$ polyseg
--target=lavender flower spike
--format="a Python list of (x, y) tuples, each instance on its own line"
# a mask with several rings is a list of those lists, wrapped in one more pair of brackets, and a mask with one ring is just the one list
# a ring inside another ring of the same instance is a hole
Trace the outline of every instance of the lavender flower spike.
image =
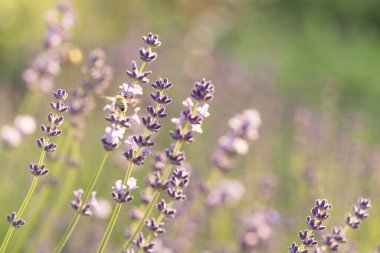
[(314, 247), (319, 243), (315, 239), (313, 231), (320, 230), (324, 230), (323, 222), (330, 216), (327, 212), (333, 206), (325, 199), (317, 199), (314, 206), (311, 210), (312, 217), (311, 215), (306, 218), (306, 222), (309, 228), (309, 230), (299, 231), (298, 235), (302, 242), (300, 246), (293, 242), (289, 249), (290, 253), (306, 253), (309, 251), (304, 247)]
[(39, 177), (47, 174), (48, 170), (44, 164), (44, 160), (46, 152), (54, 152), (56, 148), (56, 144), (50, 141), (50, 139), (62, 134), (62, 130), (59, 129), (65, 118), (60, 114), (69, 110), (70, 108), (64, 103), (68, 96), (67, 92), (65, 90), (59, 89), (53, 95), (58, 101), (54, 103), (53, 101), (51, 104), (54, 111), (47, 116), (49, 125), (42, 125), (41, 128), (42, 132), (47, 136), (37, 139), (37, 144), (41, 151), (40, 157), (38, 163), (31, 163), (29, 166), (29, 170), (33, 176), (33, 180), (28, 192), (17, 213), (13, 212), (7, 216), (7, 221), (11, 224), (0, 248), (0, 252), (3, 253), (4, 252), (11, 237), (14, 229), (22, 226), (26, 223), (21, 217), (29, 202), (33, 194), (38, 182)]

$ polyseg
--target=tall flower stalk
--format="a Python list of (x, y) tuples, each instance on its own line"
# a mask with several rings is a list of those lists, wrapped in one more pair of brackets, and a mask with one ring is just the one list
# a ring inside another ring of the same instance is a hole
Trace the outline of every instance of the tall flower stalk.
[(358, 229), (362, 221), (368, 218), (368, 214), (367, 209), (371, 208), (371, 201), (365, 198), (359, 197), (358, 200), (358, 205), (353, 205), (352, 210), (353, 214), (351, 213), (347, 214), (345, 219), (346, 223), (344, 227), (332, 227), (332, 234), (327, 234), (323, 236), (323, 246), (318, 246), (315, 253), (325, 253), (333, 251), (338, 251), (340, 245), (345, 243), (348, 241), (345, 237), (346, 232), (351, 228), (355, 230)]
[(21, 205), (17, 212), (13, 212), (7, 216), (7, 220), (10, 224), (10, 225), (2, 244), (0, 248), (0, 252), (4, 252), (15, 228), (19, 228), (25, 225), (25, 221), (21, 217), (27, 206), (35, 190), (39, 177), (47, 174), (48, 170), (44, 164), (45, 156), (47, 152), (54, 152), (57, 146), (54, 142), (50, 142), (50, 139), (55, 137), (61, 134), (63, 130), (59, 129), (65, 118), (60, 113), (66, 112), (71, 108), (64, 103), (68, 96), (67, 92), (64, 90), (59, 90), (53, 94), (57, 101), (55, 102), (51, 102), (51, 106), (54, 112), (51, 112), (48, 116), (49, 125), (41, 125), (41, 129), (46, 137), (41, 137), (37, 140), (37, 144), (41, 151), (40, 157), (38, 163), (32, 163), (29, 165), (29, 169), (33, 176), (33, 180), (28, 192)]
[[(195, 100), (195, 104), (191, 98), (187, 98), (183, 103), (186, 108), (181, 114), (179, 118), (171, 119), (176, 126), (174, 131), (171, 132), (171, 136), (175, 141), (165, 153), (167, 160), (171, 162), (160, 168), (163, 170), (156, 170), (154, 176), (149, 180), (149, 184), (153, 189), (151, 198), (140, 218), (135, 225), (129, 238), (123, 246), (123, 249), (127, 249), (127, 252), (133, 252), (132, 243), (134, 243), (140, 252), (154, 252), (155, 243), (150, 242), (152, 235), (157, 235), (165, 232), (164, 225), (162, 221), (165, 217), (173, 217), (176, 211), (172, 208), (175, 200), (183, 200), (186, 198), (183, 189), (189, 183), (189, 173), (185, 168), (181, 167), (177, 168), (173, 166), (180, 166), (185, 159), (185, 155), (181, 148), (183, 143), (190, 143), (194, 141), (194, 132), (203, 133), (201, 126), (205, 117), (209, 117), (208, 108), (208, 103), (213, 98), (214, 88), (212, 83), (204, 79), (195, 83), (191, 96)], [(168, 203), (164, 200), (159, 201), (162, 192), (166, 192), (170, 199)], [(160, 214), (157, 218), (150, 217), (156, 206)], [(148, 235), (145, 237), (142, 231), (145, 225), (149, 230)]]
[(319, 243), (315, 239), (314, 231), (320, 231), (325, 229), (325, 226), (323, 224), (324, 221), (329, 218), (328, 210), (331, 209), (332, 205), (328, 203), (327, 199), (318, 199), (315, 202), (315, 206), (311, 210), (312, 216), (307, 216), (306, 221), (308, 228), (307, 230), (299, 231), (298, 235), (302, 242), (300, 246), (293, 242), (289, 248), (290, 253), (308, 253), (309, 251), (307, 248), (317, 247), (315, 246)]
[[(131, 177), (134, 165), (139, 166), (144, 164), (146, 156), (150, 154), (150, 147), (154, 145), (154, 143), (151, 139), (152, 133), (157, 133), (161, 127), (158, 121), (158, 119), (166, 118), (165, 107), (163, 107), (173, 101), (163, 92), (168, 89), (173, 85), (168, 80), (159, 78), (156, 82), (151, 85), (156, 91), (156, 93), (152, 93), (151, 97), (156, 104), (156, 106), (147, 106), (148, 117), (142, 117), (142, 121), (146, 129), (143, 134), (135, 135), (129, 137), (126, 142), (129, 146), (123, 155), (129, 162), (126, 174), (123, 180), (117, 180), (113, 188), (112, 196), (116, 203), (115, 207), (106, 231), (99, 247), (98, 252), (103, 252), (120, 213), (123, 203), (130, 201), (134, 198), (130, 194), (132, 190), (136, 187), (136, 180), (132, 177)], [(132, 70), (127, 72), (128, 76), (135, 82), (140, 81), (144, 83), (148, 82), (147, 76), (152, 72), (142, 72), (142, 69), (145, 63), (149, 63), (156, 59), (157, 55), (152, 49), (158, 47), (162, 43), (158, 40), (158, 36), (150, 33), (142, 38), (148, 47), (147, 49), (143, 48), (140, 49), (140, 58), (143, 62), (143, 63), (138, 72), (136, 62), (132, 62)], [(123, 84), (132, 89), (136, 89), (136, 85), (130, 83)], [(133, 99), (133, 93), (131, 98)]]
[[(104, 108), (109, 112), (106, 117), (106, 119), (109, 123), (105, 130), (105, 133), (101, 139), (101, 141), (105, 150), (100, 163), (93, 176), (86, 190), (78, 189), (74, 191), (75, 199), (72, 203), (72, 207), (76, 211), (74, 216), (65, 233), (61, 239), (54, 252), (61, 252), (66, 243), (74, 230), (81, 216), (81, 215), (92, 216), (92, 209), (96, 206), (94, 188), (99, 178), (105, 163), (110, 152), (119, 147), (119, 146), (123, 140), (126, 129), (131, 127), (131, 120), (138, 120), (137, 112), (138, 108), (135, 111), (131, 116), (126, 116), (126, 112), (128, 107), (129, 100), (134, 107), (137, 103), (137, 96), (142, 94), (142, 88), (136, 83), (139, 81), (146, 84), (148, 81), (147, 76), (151, 73), (150, 71), (142, 72), (146, 62), (145, 60), (138, 71), (136, 62), (132, 62), (132, 71), (127, 71), (128, 76), (133, 79), (133, 82), (127, 82), (120, 86), (120, 92), (112, 99), (112, 103)], [(149, 50), (140, 49), (140, 58), (147, 59), (148, 63), (152, 61), (157, 57), (157, 53), (152, 53), (149, 46)], [(149, 34), (148, 36), (143, 38), (146, 43), (150, 42), (153, 35)]]
[[(44, 218), (45, 222), (38, 225), (37, 236), (31, 240), (31, 244), (27, 246), (31, 252), (35, 249), (43, 238), (46, 238), (46, 234), (49, 230), (57, 216), (69, 198), (68, 193), (71, 193), (77, 172), (72, 172), (81, 166), (82, 163), (80, 159), (79, 146), (82, 139), (85, 133), (86, 121), (87, 116), (90, 114), (95, 106), (95, 101), (92, 94), (101, 95), (109, 85), (113, 74), (112, 68), (106, 64), (106, 55), (104, 51), (100, 49), (95, 49), (89, 52), (87, 61), (82, 70), (82, 77), (79, 84), (72, 88), (67, 102), (70, 107), (70, 114), (69, 125), (65, 125), (68, 133), (62, 146), (62, 150), (58, 155), (60, 158), (54, 165), (53, 169), (55, 178), (60, 179), (60, 183), (61, 187), (58, 194), (54, 199), (53, 208)], [(26, 230), (28, 230), (19, 237), (17, 244), (14, 250), (16, 251), (21, 247), (26, 245), (25, 242), (30, 236), (30, 232), (36, 229), (35, 226), (44, 203), (54, 192), (49, 188), (45, 186), (38, 193), (38, 202), (42, 204), (36, 206), (30, 216), (31, 223)], [(61, 170), (65, 165), (69, 166), (69, 170)], [(61, 176), (67, 172), (67, 176)]]

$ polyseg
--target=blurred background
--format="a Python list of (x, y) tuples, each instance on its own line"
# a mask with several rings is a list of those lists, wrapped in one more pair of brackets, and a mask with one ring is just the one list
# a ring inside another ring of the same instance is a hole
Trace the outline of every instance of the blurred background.
[[(217, 211), (210, 217), (218, 222), (202, 222), (192, 241), (198, 241), (184, 252), (284, 252), (290, 244), (297, 240), (297, 231), (306, 228), (305, 219), (316, 198), (327, 198), (333, 205), (329, 225), (344, 225), (345, 215), (359, 196), (372, 198), (373, 204), (369, 220), (364, 222), (359, 231), (349, 232), (350, 243), (341, 252), (375, 252), (380, 242), (379, 190), (380, 176), (380, 102), (380, 2), (373, 0), (352, 1), (344, 0), (329, 1), (273, 0), (233, 0), (203, 1), (199, 0), (155, 1), (82, 0), (73, 2), (77, 19), (70, 39), (77, 56), (63, 63), (59, 75), (54, 80), (55, 87), (68, 89), (80, 83), (81, 69), (91, 49), (100, 48), (106, 52), (108, 64), (114, 69), (114, 77), (105, 95), (114, 94), (126, 78), (125, 70), (130, 68), (130, 61), (138, 58), (138, 50), (142, 45), (141, 37), (149, 32), (159, 34), (162, 45), (158, 50), (158, 59), (148, 67), (154, 72), (150, 78), (167, 77), (176, 85), (169, 91), (174, 101), (168, 110), (172, 118), (179, 114), (182, 102), (188, 95), (194, 82), (204, 77), (215, 84), (215, 98), (210, 107), (211, 116), (204, 125), (204, 134), (197, 136), (195, 144), (185, 148), (188, 160), (192, 167), (194, 188), (209, 177), (212, 166), (212, 154), (218, 143), (218, 138), (228, 131), (228, 119), (247, 108), (254, 108), (260, 112), (262, 121), (259, 139), (252, 143), (249, 153), (237, 159), (234, 170), (225, 177), (238, 180), (244, 184), (245, 194), (236, 205), (227, 207), (228, 212)], [(46, 27), (45, 13), (54, 6), (55, 1), (0, 0), (0, 126), (12, 123), (28, 93), (23, 78), (23, 71), (31, 65), (34, 57), (43, 50)], [(29, 185), (30, 179), (26, 165), (40, 152), (34, 147), (35, 133), (14, 149), (3, 148), (1, 157), (6, 160), (7, 167), (1, 167), (3, 188), (0, 195), (2, 202), (0, 209), (2, 216), (17, 208)], [(99, 98), (94, 112), (89, 116), (81, 153), (83, 164), (75, 187), (85, 187), (97, 160), (102, 151), (100, 140), (106, 124), (102, 110), (105, 102)], [(253, 213), (269, 209), (276, 213), (276, 222), (261, 248), (248, 250), (240, 247), (245, 230), (245, 219)], [(70, 245), (72, 252), (82, 252), (83, 243), (102, 236), (108, 220), (83, 219), (83, 225), (75, 232), (87, 239)], [(97, 195), (110, 200), (109, 193), (114, 181), (123, 174), (115, 155), (114, 161), (109, 161)], [(70, 206), (61, 215), (62, 223), (40, 251), (48, 251), (71, 217)], [(37, 107), (29, 112), (42, 122), (48, 110), (49, 96), (44, 94)], [(168, 119), (157, 139), (157, 150), (163, 149), (169, 144), (168, 131), (173, 127)], [(180, 234), (176, 226), (181, 220), (169, 224), (166, 244), (170, 246)], [(121, 225), (114, 234), (113, 244), (117, 245), (122, 239), (115, 235), (124, 233)], [(259, 194), (263, 187), (271, 189), (265, 199)], [(1, 235), (6, 232), (5, 219), (1, 223)], [(148, 168), (136, 172), (141, 179)], [(88, 234), (95, 227), (99, 234)]]

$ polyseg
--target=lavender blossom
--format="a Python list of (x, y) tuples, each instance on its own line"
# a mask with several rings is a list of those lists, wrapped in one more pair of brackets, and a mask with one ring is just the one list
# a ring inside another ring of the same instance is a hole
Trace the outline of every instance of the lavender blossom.
[(298, 236), (302, 241), (302, 245), (300, 246), (293, 242), (289, 249), (290, 253), (306, 253), (309, 251), (304, 247), (315, 247), (318, 243), (315, 238), (312, 232), (318, 230), (324, 230), (323, 222), (329, 217), (328, 210), (331, 209), (331, 206), (326, 199), (317, 199), (314, 206), (311, 210), (312, 216), (307, 216), (306, 220), (309, 230), (299, 231)]
[(75, 200), (71, 202), (71, 205), (73, 209), (82, 214), (86, 216), (91, 216), (95, 210), (98, 206), (96, 198), (96, 192), (93, 192), (92, 191), (90, 200), (86, 203), (83, 203), (82, 200), (82, 196), (84, 192), (82, 189), (78, 189), (74, 191)]
[(134, 198), (130, 195), (132, 190), (137, 188), (136, 179), (132, 177), (130, 177), (127, 183), (128, 187), (127, 186), (123, 184), (122, 180), (117, 180), (112, 188), (114, 191), (112, 192), (112, 196), (115, 201), (121, 203), (128, 202), (132, 200)]
[[(347, 228), (357, 229), (362, 221), (368, 217), (367, 209), (371, 208), (371, 200), (360, 197), (358, 199), (358, 205), (353, 205), (352, 208), (353, 214), (349, 213), (346, 217), (346, 227), (332, 227), (331, 234), (327, 234), (323, 236), (323, 244), (331, 251), (339, 251), (339, 245), (347, 242), (347, 239), (345, 237), (345, 232)], [(318, 251), (325, 252), (324, 248), (320, 247)]]
[(57, 136), (63, 132), (59, 128), (62, 123), (63, 123), (64, 119), (61, 113), (70, 110), (69, 106), (65, 105), (65, 100), (67, 99), (68, 95), (65, 90), (60, 89), (53, 93), (53, 95), (57, 101), (51, 103), (51, 106), (54, 111), (53, 113), (49, 114), (48, 119), (49, 125), (42, 125), (41, 128), (42, 132), (47, 136), (45, 137), (40, 137), (37, 141), (38, 146), (42, 149), (38, 163), (32, 163), (29, 165), (29, 169), (33, 176), (33, 180), (31, 185), (26, 196), (21, 205), (18, 212), (13, 212), (7, 216), (7, 220), (11, 225), (8, 229), (7, 233), (0, 248), (1, 251), (4, 252), (15, 228), (18, 228), (25, 225), (25, 221), (21, 217), (31, 198), (34, 192), (38, 182), (39, 177), (47, 174), (48, 170), (44, 164), (45, 152), (54, 152), (57, 145), (50, 141), (50, 139)]
[[(194, 140), (194, 132), (202, 132), (201, 126), (204, 119), (209, 116), (208, 109), (208, 102), (212, 100), (214, 91), (214, 87), (211, 81), (202, 80), (195, 83), (191, 95), (195, 101), (194, 103), (190, 97), (183, 102), (185, 108), (181, 113), (179, 118), (171, 119), (175, 126), (175, 130), (170, 133), (176, 143), (170, 145), (170, 148), (165, 151), (165, 156), (161, 153), (155, 153), (154, 160), (151, 164), (154, 174), (148, 177), (148, 182), (155, 192), (162, 190), (166, 192), (167, 196), (171, 199), (169, 204), (162, 198), (158, 203), (150, 201), (146, 203), (149, 210), (154, 204), (161, 215), (156, 219), (153, 217), (145, 221), (140, 220), (140, 222), (145, 222), (145, 226), (156, 236), (165, 232), (164, 224), (162, 219), (167, 218), (173, 218), (177, 211), (170, 205), (176, 201), (183, 201), (186, 199), (185, 188), (189, 183), (190, 173), (183, 167), (174, 167), (172, 171), (172, 166), (181, 166), (186, 157), (184, 152), (179, 149), (182, 143), (192, 143)], [(137, 247), (142, 249), (146, 252), (154, 252), (154, 245), (149, 241), (145, 241), (144, 236), (141, 231), (135, 231), (127, 243), (128, 248), (132, 240)], [(166, 79), (157, 81), (151, 86), (158, 90), (156, 94), (152, 94), (151, 98), (158, 103), (164, 105), (172, 100), (167, 97), (160, 92), (164, 89), (171, 86)], [(143, 122), (148, 128), (153, 124), (158, 127), (160, 127), (157, 121), (143, 117)], [(150, 107), (147, 111), (151, 113), (154, 109)], [(154, 116), (161, 114), (156, 110)], [(134, 235), (138, 235), (135, 241)]]

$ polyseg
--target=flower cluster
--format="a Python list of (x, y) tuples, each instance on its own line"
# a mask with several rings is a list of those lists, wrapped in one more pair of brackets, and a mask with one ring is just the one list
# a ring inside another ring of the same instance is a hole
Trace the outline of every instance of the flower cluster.
[(38, 163), (31, 163), (29, 166), (29, 171), (33, 174), (34, 178), (32, 185), (27, 196), (24, 208), (20, 209), (19, 213), (13, 212), (7, 216), (7, 220), (13, 227), (18, 228), (24, 225), (25, 221), (22, 219), (20, 217), (29, 200), (32, 195), (37, 184), (38, 177), (45, 175), (49, 172), (44, 163), (45, 152), (54, 152), (56, 148), (56, 143), (48, 141), (53, 137), (56, 137), (62, 133), (62, 130), (59, 128), (65, 120), (61, 113), (69, 111), (70, 107), (64, 104), (65, 100), (68, 98), (68, 94), (64, 89), (60, 89), (53, 93), (53, 95), (57, 101), (55, 102), (51, 102), (51, 107), (54, 111), (49, 114), (47, 118), (48, 118), (49, 125), (41, 124), (41, 129), (45, 136), (46, 137), (40, 137), (37, 141), (38, 146), (42, 149), (40, 159)]
[(133, 198), (130, 194), (132, 190), (137, 188), (137, 180), (134, 178), (132, 177), (128, 179), (127, 186), (123, 184), (122, 180), (117, 180), (112, 188), (114, 191), (112, 192), (112, 196), (115, 201), (121, 203), (128, 202), (132, 200)]
[[(171, 205), (176, 201), (182, 201), (186, 199), (184, 189), (189, 183), (190, 173), (181, 165), (186, 158), (184, 152), (180, 150), (182, 143), (192, 143), (194, 140), (194, 132), (202, 132), (201, 126), (205, 118), (209, 116), (208, 109), (208, 102), (212, 100), (214, 91), (214, 87), (211, 81), (202, 80), (195, 83), (191, 95), (195, 102), (191, 98), (187, 98), (182, 104), (186, 107), (181, 113), (179, 118), (171, 119), (175, 125), (175, 129), (169, 133), (176, 142), (173, 144), (163, 153), (155, 153), (154, 158), (150, 165), (154, 173), (148, 176), (148, 185), (156, 192), (163, 190), (171, 200), (168, 204), (163, 198), (158, 203), (154, 203), (148, 198), (145, 204), (154, 205), (160, 214), (158, 218), (151, 217), (150, 219), (143, 221), (152, 234), (156, 236), (165, 232), (163, 218), (174, 218), (176, 211)], [(168, 82), (160, 80), (151, 86), (159, 90), (157, 93), (151, 95), (152, 99), (159, 103), (165, 104), (171, 101), (168, 97), (162, 95), (161, 91), (171, 86)], [(136, 246), (146, 252), (154, 252), (156, 243), (146, 239), (140, 230), (137, 238), (131, 238)], [(139, 210), (135, 210), (130, 214), (137, 218), (141, 215)], [(155, 110), (156, 115), (160, 114), (159, 110)], [(182, 166), (176, 167), (171, 171), (172, 166)], [(146, 198), (145, 194), (139, 197)], [(132, 249), (127, 249), (131, 252)]]
[(63, 102), (67, 99), (68, 95), (65, 90), (60, 89), (52, 95), (58, 100), (50, 103), (51, 107), (54, 111), (54, 114), (52, 111), (48, 116), (48, 120), (51, 125), (45, 126), (47, 125), (41, 125), (41, 131), (45, 134), (46, 138), (45, 137), (41, 137), (37, 140), (37, 144), (39, 147), (47, 152), (54, 152), (56, 148), (56, 144), (53, 142), (49, 142), (49, 138), (57, 136), (63, 132), (59, 128), (63, 122), (64, 118), (61, 113), (69, 111), (70, 107)]
[(23, 76), (26, 86), (30, 90), (38, 90), (45, 93), (51, 91), (54, 86), (53, 80), (60, 72), (62, 62), (66, 60), (68, 53), (67, 48), (70, 42), (72, 35), (72, 30), (75, 24), (76, 16), (71, 1), (67, 0), (59, 1), (55, 8), (46, 13), (47, 30), (44, 41), (45, 50), (36, 56), (31, 66), (24, 72)]
[[(347, 242), (344, 234), (344, 230), (349, 227), (354, 228), (352, 229), (357, 229), (362, 221), (368, 217), (367, 209), (371, 208), (371, 202), (369, 199), (361, 198), (361, 196), (358, 200), (358, 205), (353, 205), (352, 207), (353, 215), (349, 213), (346, 217), (346, 228), (339, 227), (332, 227), (332, 233), (323, 236), (323, 242), (330, 251), (338, 251), (340, 244)], [(323, 252), (322, 248), (319, 250)]]
[(82, 196), (84, 192), (82, 189), (78, 189), (74, 191), (75, 200), (71, 202), (71, 205), (73, 209), (79, 212), (84, 215), (89, 216), (91, 216), (95, 210), (98, 206), (98, 203), (96, 199), (96, 192), (92, 192), (91, 194), (90, 201), (89, 199), (88, 203), (83, 203), (82, 200)]
[(231, 171), (233, 167), (231, 160), (234, 156), (239, 155), (246, 155), (249, 149), (248, 141), (256, 140), (259, 136), (258, 130), (261, 124), (261, 118), (259, 112), (254, 109), (248, 109), (232, 118), (228, 122), (231, 129), (227, 134), (219, 138), (219, 145), (215, 151), (213, 155), (213, 161), (215, 165), (221, 170), (225, 172)]
[(156, 106), (147, 105), (146, 111), (148, 112), (149, 116), (142, 117), (142, 122), (146, 129), (145, 134), (133, 135), (128, 138), (126, 142), (129, 146), (127, 150), (123, 154), (125, 158), (136, 165), (141, 165), (145, 162), (146, 156), (150, 154), (150, 147), (154, 145), (154, 143), (151, 139), (151, 132), (158, 132), (161, 127), (161, 125), (158, 120), (167, 117), (165, 110), (165, 105), (169, 104), (172, 101), (164, 92), (172, 86), (172, 83), (167, 80), (169, 79), (162, 79), (160, 78), (150, 85), (157, 91), (155, 93), (151, 93), (152, 100), (156, 102)]
[(303, 249), (306, 247), (315, 247), (318, 243), (314, 237), (313, 231), (320, 230), (324, 230), (323, 222), (329, 217), (328, 210), (331, 209), (331, 206), (326, 199), (317, 199), (314, 206), (311, 210), (312, 217), (311, 215), (306, 218), (306, 222), (309, 228), (308, 230), (301, 231), (297, 234), (302, 241), (302, 245), (300, 246), (293, 242), (289, 249), (290, 253), (307, 253), (309, 249)]
[[(135, 106), (137, 102), (136, 96), (143, 94), (142, 88), (137, 82), (145, 83), (149, 82), (148, 76), (153, 72), (147, 71), (143, 72), (143, 65), (139, 70), (135, 61), (132, 61), (132, 69), (126, 71), (129, 78), (131, 78), (132, 82), (128, 81), (121, 85), (119, 94), (111, 101), (113, 102), (105, 107), (109, 112), (105, 119), (110, 122), (110, 126), (106, 128), (105, 134), (102, 138), (103, 145), (106, 150), (110, 151), (119, 146), (124, 135), (125, 129), (130, 127), (130, 121), (133, 119), (140, 123), (139, 117), (136, 115), (140, 108), (136, 108), (134, 114), (129, 117), (125, 116), (125, 111), (126, 113), (129, 104)], [(144, 42), (148, 45), (148, 49), (142, 48), (140, 50), (140, 57), (144, 62), (151, 62), (157, 57), (157, 53), (151, 51), (153, 47), (157, 47), (161, 44), (158, 40), (158, 36), (150, 34), (143, 37)], [(131, 148), (124, 153), (124, 155), (127, 159), (132, 160), (136, 164), (141, 165), (144, 161), (144, 157), (149, 153), (148, 150), (144, 153), (135, 156), (135, 150)], [(158, 122), (150, 117), (148, 117), (141, 119), (148, 130), (153, 129), (157, 131), (161, 127), (158, 127)], [(144, 145), (147, 137), (149, 141), (150, 136), (144, 136), (143, 140)], [(127, 142), (128, 144), (133, 145), (131, 142), (131, 137)], [(143, 143), (135, 143), (138, 145)], [(138, 139), (142, 140), (139, 136)]]
[(22, 227), (26, 222), (22, 219), (21, 218), (17, 219), (16, 220), (16, 216), (17, 216), (15, 212), (10, 213), (12, 214), (7, 215), (7, 220), (13, 227), (18, 228)]

